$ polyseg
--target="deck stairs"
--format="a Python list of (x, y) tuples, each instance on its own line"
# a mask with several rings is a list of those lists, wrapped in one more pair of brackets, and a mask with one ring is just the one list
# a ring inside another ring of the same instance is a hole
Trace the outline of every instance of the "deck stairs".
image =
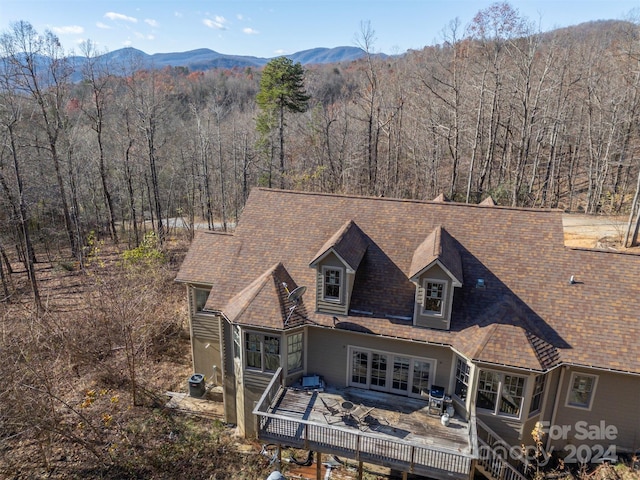
[(529, 480), (525, 473), (528, 467), (527, 464), (517, 459), (513, 459), (509, 454), (509, 447), (506, 441), (505, 441), (482, 421), (477, 418), (478, 442), (479, 456), (476, 462), (476, 470), (490, 480)]

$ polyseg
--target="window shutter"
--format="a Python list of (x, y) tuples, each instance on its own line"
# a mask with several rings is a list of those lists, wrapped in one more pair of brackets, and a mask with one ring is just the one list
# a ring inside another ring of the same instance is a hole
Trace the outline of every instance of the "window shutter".
[(417, 286), (416, 302), (421, 305), (425, 304), (424, 303), (425, 295), (425, 288), (421, 285)]

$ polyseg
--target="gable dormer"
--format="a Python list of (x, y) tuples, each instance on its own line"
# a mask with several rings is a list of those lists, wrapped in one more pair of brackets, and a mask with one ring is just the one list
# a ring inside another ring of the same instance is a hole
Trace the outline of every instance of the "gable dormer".
[(351, 219), (343, 225), (321, 248), (311, 262), (309, 266), (316, 269), (316, 308), (317, 312), (346, 315), (348, 311), (356, 273), (368, 246), (368, 241), (366, 235)]
[(453, 299), (454, 287), (462, 287), (462, 264), (460, 254), (452, 237), (443, 227), (439, 226), (421, 243), (415, 251), (412, 260), (409, 277), (416, 287), (413, 321), (413, 325), (441, 329), (449, 329)]

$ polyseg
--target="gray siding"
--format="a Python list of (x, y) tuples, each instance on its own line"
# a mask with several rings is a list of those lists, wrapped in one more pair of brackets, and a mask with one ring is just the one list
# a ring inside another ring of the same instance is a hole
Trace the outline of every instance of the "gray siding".
[(341, 388), (346, 386), (348, 379), (348, 347), (352, 346), (416, 357), (421, 357), (435, 360), (436, 368), (436, 375), (431, 380), (433, 384), (442, 385), (448, 390), (450, 379), (452, 357), (450, 349), (446, 347), (431, 346), (415, 342), (409, 342), (348, 332), (343, 330), (323, 329), (309, 329), (307, 349), (307, 372), (320, 374), (330, 386)]
[(321, 269), (317, 274), (317, 289), (316, 294), (317, 302), (317, 310), (324, 313), (339, 315), (347, 315), (347, 308), (346, 303), (342, 303), (332, 302), (322, 300), (322, 296), (323, 294), (322, 289), (323, 281), (322, 274)]
[(212, 380), (217, 384), (222, 383), (222, 357), (220, 349), (220, 319), (217, 315), (197, 313), (191, 317), (193, 368), (195, 372), (204, 374), (208, 382)]
[[(350, 286), (354, 282), (347, 278), (346, 267), (332, 252), (324, 258), (317, 266), (316, 279), (316, 306), (317, 310), (326, 313), (338, 315), (346, 315), (348, 311), (350, 292)], [(342, 297), (340, 302), (323, 301), (323, 276), (322, 269), (325, 265), (342, 269), (342, 274), (344, 278), (341, 279), (342, 285), (342, 289), (341, 293)]]
[[(416, 289), (414, 316), (415, 320), (415, 325), (424, 327), (440, 329), (448, 329), (451, 312), (451, 308), (453, 289), (452, 283), (448, 275), (444, 272), (440, 266), (435, 265), (426, 272), (419, 278), (419, 282)], [(425, 290), (424, 285), (425, 279), (434, 279), (444, 281), (446, 284), (444, 295), (444, 310), (442, 316), (426, 315), (422, 313), (425, 294)]]
[(243, 399), (244, 409), (243, 414), (244, 422), (243, 420), (245, 437), (253, 437), (257, 434), (256, 429), (256, 419), (252, 412), (254, 407), (261, 397), (273, 376), (273, 372), (269, 373), (262, 373), (249, 371), (245, 370), (243, 376), (244, 384), (243, 389), (244, 395)]
[[(611, 444), (615, 445), (620, 452), (635, 450), (640, 446), (640, 409), (638, 408), (640, 395), (640, 377), (629, 375), (600, 371), (572, 368), (566, 368), (559, 394), (558, 409), (555, 417), (554, 424), (570, 428), (567, 441), (551, 439), (552, 444), (560, 448), (567, 442), (576, 446), (600, 444), (606, 447)], [(591, 409), (587, 410), (566, 406), (567, 393), (571, 383), (571, 375), (573, 371), (598, 376), (595, 394), (592, 401)], [(575, 439), (576, 423), (581, 421), (587, 422), (588, 427), (596, 426), (600, 427), (602, 421), (608, 426), (612, 425), (618, 430), (615, 440), (603, 439)]]
[[(487, 415), (477, 412), (477, 417), (496, 433), (510, 446), (520, 446), (522, 442), (520, 433), (522, 426), (521, 422), (517, 420), (509, 418), (491, 415)], [(525, 438), (525, 444), (529, 445)]]
[(236, 398), (241, 394), (236, 387), (236, 374), (234, 369), (233, 346), (233, 341), (232, 337), (231, 326), (226, 320), (222, 320), (223, 349), (221, 353), (223, 357), (222, 363), (223, 367), (224, 405), (226, 422), (238, 424)]
[(219, 344), (220, 337), (219, 322), (219, 317), (213, 314), (209, 314), (197, 313), (192, 318), (192, 334), (200, 338), (214, 341)]

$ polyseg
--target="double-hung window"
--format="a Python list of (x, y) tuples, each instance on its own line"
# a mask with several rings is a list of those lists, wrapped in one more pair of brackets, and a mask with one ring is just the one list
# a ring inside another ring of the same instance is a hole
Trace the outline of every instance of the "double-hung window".
[(582, 374), (574, 372), (571, 377), (570, 386), (567, 398), (567, 406), (586, 409), (590, 409), (597, 381), (597, 376)]
[(535, 377), (534, 386), (531, 404), (530, 410), (530, 414), (538, 413), (541, 409), (546, 377), (543, 375), (539, 375)]
[(334, 302), (341, 302), (342, 278), (342, 269), (329, 267), (323, 267), (323, 299)]
[(514, 417), (520, 417), (523, 401), (525, 382), (525, 377), (485, 370), (480, 370), (477, 397), (477, 408), (487, 410), (496, 415), (500, 415)]
[(197, 288), (193, 288), (194, 296), (194, 304), (196, 312), (201, 312), (206, 304), (210, 291), (205, 289)]
[(456, 380), (455, 389), (455, 394), (460, 400), (465, 401), (467, 396), (469, 381), (470, 366), (461, 358), (458, 357), (456, 361), (456, 371), (455, 376)]
[(445, 282), (433, 280), (426, 280), (424, 286), (425, 292), (424, 296), (423, 313), (431, 315), (443, 315), (444, 308)]
[(287, 336), (287, 366), (288, 372), (293, 372), (302, 369), (303, 365), (303, 333), (296, 333), (291, 335)]
[(246, 367), (264, 371), (275, 371), (280, 365), (280, 337), (250, 332), (245, 333), (245, 347)]

